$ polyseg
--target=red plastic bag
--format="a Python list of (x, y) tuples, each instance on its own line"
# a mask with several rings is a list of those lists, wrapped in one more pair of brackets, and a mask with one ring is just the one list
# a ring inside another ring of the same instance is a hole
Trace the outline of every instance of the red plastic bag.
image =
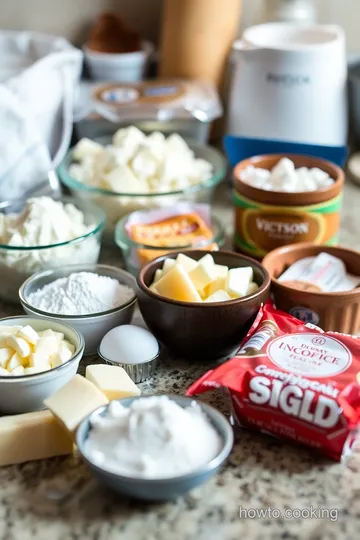
[(312, 325), (307, 325), (288, 314), (274, 309), (270, 304), (262, 307), (257, 318), (235, 357), (217, 368), (206, 373), (188, 389), (187, 396), (205, 392), (215, 387), (224, 387), (230, 390), (235, 420), (242, 426), (259, 430), (313, 447), (333, 458), (338, 460), (354, 441), (354, 434), (360, 422), (360, 386), (357, 376), (360, 371), (360, 339), (353, 336), (324, 331)]

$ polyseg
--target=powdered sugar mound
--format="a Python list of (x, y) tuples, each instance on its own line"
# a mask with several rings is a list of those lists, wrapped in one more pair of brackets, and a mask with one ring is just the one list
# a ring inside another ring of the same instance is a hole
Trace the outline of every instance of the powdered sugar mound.
[(80, 272), (71, 274), (66, 278), (60, 278), (29, 295), (27, 300), (30, 305), (42, 311), (54, 314), (63, 315), (85, 315), (107, 311), (123, 305), (135, 296), (133, 289), (125, 285), (121, 284), (115, 279), (89, 272)]

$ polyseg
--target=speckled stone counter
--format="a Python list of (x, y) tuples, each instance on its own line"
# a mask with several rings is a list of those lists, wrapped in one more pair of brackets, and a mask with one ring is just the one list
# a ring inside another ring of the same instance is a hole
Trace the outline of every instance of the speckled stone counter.
[[(236, 443), (227, 465), (218, 476), (200, 489), (177, 501), (164, 504), (144, 504), (121, 498), (103, 489), (95, 482), (77, 454), (71, 457), (59, 458), (0, 469), (0, 540), (118, 540), (221, 540), (271, 540), (284, 539), (293, 540), (342, 539), (357, 540), (360, 529), (360, 455), (352, 457), (346, 466), (334, 463), (315, 455), (311, 450), (286, 444), (266, 436), (251, 432), (244, 431), (237, 433)], [(169, 392), (182, 393), (205, 369), (165, 355), (153, 380), (142, 385), (143, 394)], [(360, 249), (360, 188), (346, 183), (342, 229), (342, 243)], [(217, 212), (231, 231), (232, 213), (225, 188), (221, 188), (217, 197)], [(227, 403), (221, 393), (204, 395), (205, 399), (227, 413)], [(115, 248), (102, 255), (103, 261), (119, 264), (120, 258)], [(1, 305), (1, 316), (20, 314), (20, 308)], [(294, 511), (295, 518), (278, 517), (287, 509)], [(315, 512), (327, 508), (329, 517), (318, 518)], [(265, 508), (266, 514), (256, 517), (255, 510)], [(84, 359), (82, 369), (87, 363), (97, 359)], [(143, 324), (137, 313), (135, 323)], [(303, 509), (305, 517), (296, 517)], [(306, 518), (313, 509), (313, 517)]]

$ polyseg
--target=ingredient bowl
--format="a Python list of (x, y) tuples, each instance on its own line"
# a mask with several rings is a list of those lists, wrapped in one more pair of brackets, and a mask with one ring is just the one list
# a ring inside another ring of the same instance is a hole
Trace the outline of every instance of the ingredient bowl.
[[(201, 485), (215, 475), (230, 453), (233, 445), (233, 432), (229, 423), (221, 413), (212, 407), (198, 400), (197, 403), (218, 432), (223, 442), (222, 447), (218, 455), (205, 466), (189, 474), (175, 477), (160, 479), (150, 479), (127, 477), (107, 471), (92, 462), (87, 455), (85, 444), (91, 426), (90, 423), (91, 419), (100, 414), (105, 414), (108, 406), (102, 407), (95, 411), (80, 424), (76, 436), (76, 443), (83, 457), (99, 481), (119, 493), (139, 499), (162, 501), (176, 498)], [(189, 407), (195, 399), (179, 396), (169, 396), (168, 397), (182, 407)], [(121, 400), (122, 406), (129, 407), (135, 399), (145, 399), (150, 396), (138, 398), (129, 398)]]
[[(63, 197), (59, 200), (64, 203), (73, 203), (84, 215), (84, 223), (92, 228), (86, 234), (68, 241), (56, 244), (28, 247), (20, 247), (0, 244), (0, 271), (1, 279), (0, 296), (2, 300), (19, 303), (18, 291), (21, 285), (27, 278), (35, 272), (55, 267), (62, 267), (68, 263), (89, 264), (95, 264), (99, 257), (102, 234), (105, 222), (105, 215), (103, 211), (90, 201), (75, 200), (70, 197)], [(21, 212), (26, 202), (21, 200), (0, 202), (0, 214), (17, 214)], [(61, 227), (61, 223), (54, 226)]]
[[(344, 174), (340, 167), (324, 159), (301, 155), (282, 155), (272, 154), (249, 158), (238, 163), (234, 169), (234, 185), (233, 202), (235, 209), (235, 231), (234, 242), (236, 250), (261, 259), (271, 250), (281, 246), (299, 242), (312, 242), (316, 244), (336, 244), (338, 235), (344, 178)], [(296, 170), (303, 167), (320, 169), (329, 175), (334, 181), (330, 186), (313, 191), (296, 192), (270, 191), (252, 186), (240, 179), (240, 175), (247, 167), (252, 166), (268, 170), (272, 170), (284, 156), (288, 158), (294, 163)]]
[(116, 224), (115, 233), (115, 241), (117, 245), (121, 250), (127, 270), (136, 276), (141, 266), (139, 259), (139, 250), (146, 250), (147, 259), (154, 259), (162, 255), (167, 254), (181, 250), (194, 249), (202, 249), (207, 250), (211, 249), (210, 245), (215, 244), (219, 247), (223, 247), (225, 236), (224, 227), (220, 221), (215, 215), (211, 216), (211, 228), (213, 232), (213, 237), (208, 239), (203, 239), (191, 245), (180, 246), (182, 245), (161, 247), (142, 244), (131, 239), (126, 229), (126, 223), (130, 216), (126, 215)]
[[(70, 165), (74, 162), (72, 148), (67, 154), (58, 169), (59, 176), (63, 184), (69, 188), (72, 194), (78, 198), (90, 200), (95, 202), (104, 209), (107, 219), (107, 231), (113, 240), (114, 229), (116, 222), (125, 215), (133, 211), (142, 209), (171, 206), (180, 200), (186, 200), (190, 202), (210, 202), (216, 185), (224, 178), (227, 169), (226, 160), (220, 152), (208, 146), (195, 142), (188, 142), (189, 147), (193, 150), (196, 158), (201, 158), (211, 163), (213, 167), (212, 177), (205, 182), (181, 190), (157, 193), (123, 193), (111, 191), (88, 185), (70, 176), (68, 170)], [(95, 140), (99, 143), (105, 145), (111, 144), (112, 137), (102, 137)]]
[(139, 307), (145, 321), (154, 336), (176, 354), (195, 360), (206, 360), (222, 358), (232, 353), (238, 346), (250, 327), (256, 316), (261, 305), (268, 296), (270, 288), (270, 279), (266, 270), (256, 261), (243, 255), (225, 251), (209, 252), (198, 250), (188, 250), (183, 253), (197, 261), (207, 253), (211, 253), (216, 264), (223, 265), (233, 268), (251, 266), (254, 273), (254, 281), (260, 286), (255, 292), (247, 296), (228, 301), (207, 303), (185, 302), (169, 299), (152, 292), (149, 287), (153, 281), (156, 270), (162, 268), (164, 260), (168, 258), (175, 259), (178, 253), (162, 256), (150, 262), (141, 269), (137, 277)]
[(325, 252), (342, 260), (345, 264), (348, 272), (354, 275), (360, 275), (360, 253), (353, 250), (341, 247), (317, 246), (307, 243), (302, 243), (282, 247), (272, 251), (263, 260), (263, 265), (269, 273), (272, 280), (272, 290), (276, 306), (280, 309), (288, 312), (306, 322), (318, 325), (326, 331), (334, 331), (352, 334), (357, 332), (360, 327), (360, 288), (341, 292), (313, 292), (296, 289), (278, 281), (277, 278), (293, 263), (306, 257), (313, 257)]
[(127, 53), (105, 53), (93, 50), (88, 47), (84, 46), (83, 50), (85, 57), (85, 61), (92, 79), (102, 81), (132, 82), (136, 82), (143, 79), (149, 62), (150, 56), (153, 52), (154, 48), (151, 42), (143, 41), (141, 50)]
[(79, 364), (84, 352), (84, 339), (82, 335), (69, 325), (48, 319), (41, 319), (25, 316), (17, 316), (4, 318), (0, 320), (0, 326), (6, 326), (19, 325), (24, 326), (29, 325), (37, 331), (41, 331), (49, 329), (54, 331), (63, 333), (66, 340), (75, 346), (75, 352), (72, 358), (63, 364), (57, 367), (44, 372), (33, 374), (17, 376), (0, 376), (0, 412), (8, 414), (17, 414), (35, 411), (44, 409), (43, 401), (67, 383), (76, 374)]
[[(36, 273), (24, 282), (19, 291), (20, 301), (25, 312), (31, 316), (45, 318), (49, 320), (68, 323), (75, 329), (83, 334), (85, 341), (85, 355), (95, 354), (102, 338), (109, 330), (117, 326), (130, 323), (135, 308), (136, 300), (136, 281), (128, 272), (112, 266), (97, 264), (91, 264), (89, 265), (67, 265), (62, 268)], [(42, 311), (30, 305), (28, 302), (29, 295), (57, 279), (68, 277), (71, 274), (78, 272), (92, 272), (102, 276), (106, 276), (118, 280), (120, 284), (123, 284), (134, 289), (133, 297), (122, 305), (116, 308), (100, 313), (85, 315), (72, 316), (68, 315), (58, 315)]]

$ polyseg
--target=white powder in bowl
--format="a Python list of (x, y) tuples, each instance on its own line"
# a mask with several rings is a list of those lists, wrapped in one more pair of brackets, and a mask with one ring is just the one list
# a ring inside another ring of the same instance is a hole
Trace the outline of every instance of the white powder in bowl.
[(89, 272), (80, 272), (71, 274), (67, 277), (58, 279), (35, 292), (31, 293), (27, 299), (28, 304), (42, 311), (59, 315), (85, 315), (107, 311), (123, 305), (135, 296), (134, 290), (126, 285), (121, 284), (115, 279)]
[(90, 432), (85, 443), (85, 450), (90, 460), (102, 468), (115, 473), (136, 478), (169, 478), (194, 472), (207, 464), (218, 455), (222, 447), (222, 440), (218, 432), (206, 415), (195, 401), (189, 406), (184, 408), (165, 396), (153, 396), (134, 400), (128, 409), (115, 400), (110, 404), (105, 416), (96, 416), (92, 419)]

